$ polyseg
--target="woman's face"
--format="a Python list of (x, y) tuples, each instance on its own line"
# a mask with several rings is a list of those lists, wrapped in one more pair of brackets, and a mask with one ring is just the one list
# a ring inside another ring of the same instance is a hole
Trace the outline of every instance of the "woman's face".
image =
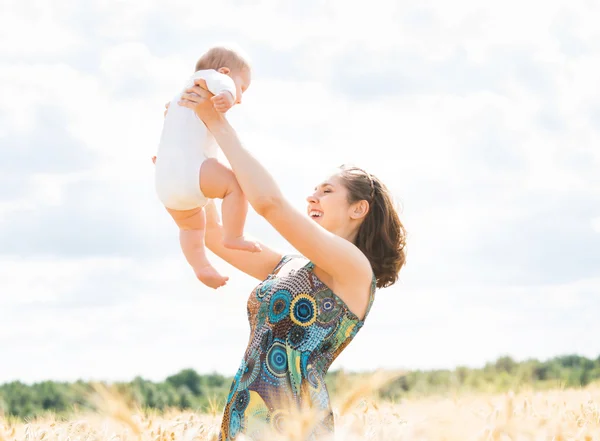
[(339, 175), (334, 174), (320, 184), (315, 188), (314, 193), (307, 197), (307, 213), (309, 217), (329, 231), (334, 233), (346, 230), (352, 220), (351, 213), (351, 206), (348, 202), (348, 191)]

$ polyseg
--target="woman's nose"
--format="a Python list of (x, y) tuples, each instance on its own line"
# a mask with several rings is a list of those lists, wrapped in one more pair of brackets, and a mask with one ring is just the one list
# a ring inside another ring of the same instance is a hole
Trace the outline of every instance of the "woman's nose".
[(315, 194), (311, 195), (310, 195), (306, 198), (307, 202), (312, 203), (317, 203), (318, 200), (317, 199), (314, 195)]

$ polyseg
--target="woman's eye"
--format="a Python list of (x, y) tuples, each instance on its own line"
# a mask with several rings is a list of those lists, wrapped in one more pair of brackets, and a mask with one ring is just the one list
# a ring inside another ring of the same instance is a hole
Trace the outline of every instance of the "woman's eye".
[(324, 193), (331, 193), (331, 190), (324, 190)]

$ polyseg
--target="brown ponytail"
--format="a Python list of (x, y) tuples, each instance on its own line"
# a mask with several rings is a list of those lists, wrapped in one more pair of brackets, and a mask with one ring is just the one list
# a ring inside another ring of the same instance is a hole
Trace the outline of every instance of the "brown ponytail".
[(406, 232), (399, 218), (398, 213), (388, 189), (378, 178), (357, 167), (342, 165), (340, 175), (348, 191), (348, 202), (351, 204), (365, 199), (369, 204), (369, 211), (360, 227), (354, 244), (365, 254), (370, 262), (377, 280), (377, 288), (392, 286), (397, 281), (400, 270), (405, 263)]

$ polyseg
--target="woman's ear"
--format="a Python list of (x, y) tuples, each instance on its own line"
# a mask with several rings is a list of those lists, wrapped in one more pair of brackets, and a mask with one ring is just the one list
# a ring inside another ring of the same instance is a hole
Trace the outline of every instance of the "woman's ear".
[(353, 219), (358, 219), (362, 218), (366, 216), (369, 210), (369, 204), (366, 200), (362, 200), (357, 202), (351, 207), (350, 217)]

